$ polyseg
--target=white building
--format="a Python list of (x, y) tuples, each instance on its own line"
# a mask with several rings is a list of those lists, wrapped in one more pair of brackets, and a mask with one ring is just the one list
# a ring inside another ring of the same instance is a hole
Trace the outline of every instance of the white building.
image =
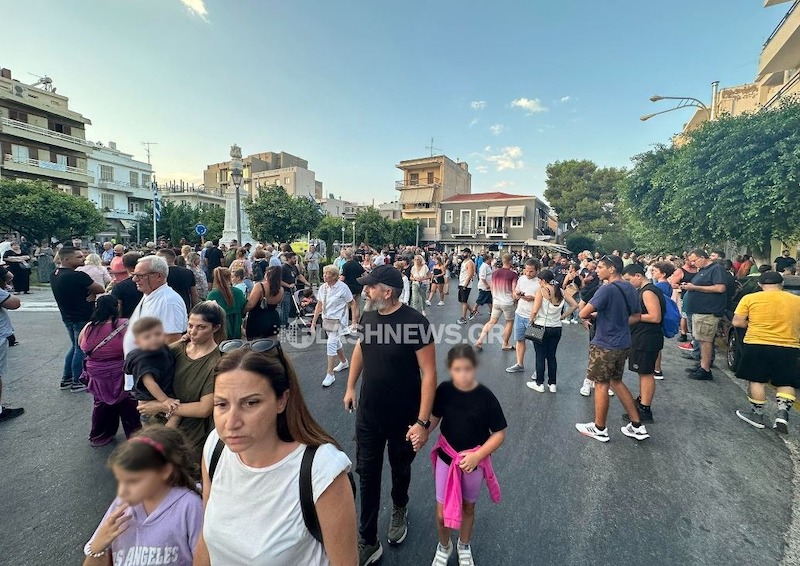
[(297, 197), (304, 196), (313, 199), (317, 198), (317, 192), (322, 190), (321, 184), (316, 181), (314, 171), (298, 166), (291, 166), (282, 168), (261, 171), (252, 173), (252, 182), (257, 194), (258, 188), (266, 188), (272, 186), (283, 186), (288, 195)]
[(89, 155), (87, 166), (90, 181), (88, 187), (88, 197), (103, 213), (106, 220), (106, 227), (104, 231), (96, 235), (98, 240), (109, 240), (113, 238), (118, 241), (129, 240), (129, 229), (134, 225), (139, 214), (147, 204), (153, 202), (153, 194), (151, 186), (152, 168), (150, 164), (133, 159), (132, 155), (119, 151), (113, 141), (106, 146), (99, 142)]

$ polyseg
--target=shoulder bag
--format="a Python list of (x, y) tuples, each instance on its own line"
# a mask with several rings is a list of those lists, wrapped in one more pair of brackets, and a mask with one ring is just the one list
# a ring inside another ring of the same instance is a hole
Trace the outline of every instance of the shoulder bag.
[(93, 354), (109, 342), (128, 326), (128, 322), (127, 320), (116, 328), (89, 352), (85, 354), (83, 362), (82, 372), (78, 380), (85, 385), (88, 385), (89, 381), (89, 375), (86, 367), (87, 361), (91, 356)]

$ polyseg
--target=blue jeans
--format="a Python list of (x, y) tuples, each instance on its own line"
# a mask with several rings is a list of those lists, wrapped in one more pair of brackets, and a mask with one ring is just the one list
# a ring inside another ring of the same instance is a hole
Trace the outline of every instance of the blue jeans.
[(73, 322), (63, 321), (69, 336), (71, 345), (65, 357), (64, 367), (62, 375), (62, 381), (71, 381), (77, 384), (83, 368), (82, 366), (85, 355), (78, 345), (78, 337), (86, 322)]

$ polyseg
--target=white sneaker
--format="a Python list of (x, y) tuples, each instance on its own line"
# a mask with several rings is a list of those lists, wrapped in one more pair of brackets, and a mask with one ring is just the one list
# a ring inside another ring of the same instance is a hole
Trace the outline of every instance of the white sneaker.
[(556, 384), (549, 384), (549, 389), (550, 393), (556, 393), (557, 391), (557, 389)]
[(577, 319), (572, 319), (571, 322), (573, 324), (578, 324), (581, 322)]
[(421, 312), (421, 313), (423, 316), (427, 316), (426, 311), (423, 309)]
[(443, 301), (439, 301), (437, 304), (437, 306), (443, 306), (446, 304)]
[(471, 545), (461, 545), (460, 542), (457, 546), (458, 564), (460, 566), (473, 566), (475, 565), (471, 550)]
[(334, 383), (336, 379), (334, 375), (332, 374), (327, 374), (324, 379), (322, 383), (323, 387), (329, 387)]
[(621, 428), (622, 433), (626, 436), (634, 438), (638, 441), (644, 440), (650, 437), (650, 436), (647, 432), (645, 425), (642, 424), (638, 427), (634, 427), (633, 424), (629, 422), (626, 426)]
[(526, 382), (526, 386), (531, 389), (538, 392), (542, 393), (546, 390), (544, 384), (539, 384), (534, 381)]
[(578, 431), (583, 435), (593, 438), (601, 442), (607, 442), (610, 440), (608, 433), (607, 428), (601, 431), (597, 428), (594, 422), (587, 423), (577, 423), (575, 426)]
[(614, 397), (615, 395), (612, 389), (609, 388), (608, 392), (609, 396), (610, 397)]
[(585, 378), (583, 384), (580, 389), (580, 394), (585, 397), (589, 397), (593, 388), (593, 383), (589, 380)]
[(568, 326), (570, 323), (570, 321), (566, 319), (565, 319), (561, 321), (562, 326)]
[(340, 362), (339, 364), (334, 367), (333, 371), (335, 372), (339, 372), (343, 370), (347, 369), (350, 367), (348, 359), (343, 362)]
[(425, 304), (428, 306), (431, 306), (431, 301), (429, 300), (425, 300)]
[(441, 543), (437, 543), (437, 547), (435, 555), (433, 560), (431, 566), (447, 566), (449, 559), (452, 554), (453, 550), (453, 545), (450, 541), (447, 547), (443, 547)]
[(524, 372), (524, 366), (516, 363), (508, 368), (507, 367), (505, 371), (509, 373), (513, 373)]
[(659, 371), (655, 371), (654, 374), (654, 379), (657, 380), (663, 380), (664, 378), (663, 372)]

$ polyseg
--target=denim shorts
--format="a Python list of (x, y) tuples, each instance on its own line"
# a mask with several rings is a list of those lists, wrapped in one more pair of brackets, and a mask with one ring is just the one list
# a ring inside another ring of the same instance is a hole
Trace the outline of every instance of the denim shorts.
[(517, 342), (524, 341), (525, 339), (525, 332), (530, 322), (529, 318), (520, 316), (519, 314), (515, 314), (514, 321), (514, 337)]
[(9, 348), (8, 339), (4, 337), (0, 339), (0, 377), (6, 376), (7, 365), (7, 361)]

